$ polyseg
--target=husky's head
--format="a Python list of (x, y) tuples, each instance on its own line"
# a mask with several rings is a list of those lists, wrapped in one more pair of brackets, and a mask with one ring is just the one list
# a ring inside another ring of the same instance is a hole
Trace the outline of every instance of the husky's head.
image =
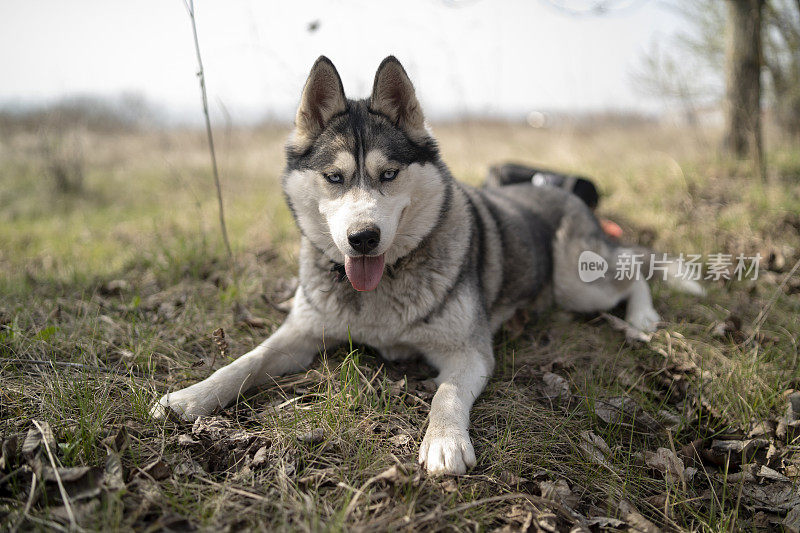
[(425, 127), (423, 115), (412, 84), (399, 61), (390, 55), (377, 69), (371, 97), (363, 100), (347, 100), (336, 67), (325, 57), (320, 57), (313, 66), (303, 91), (295, 122), (295, 128), (287, 145), (287, 167), (283, 179), (284, 192), (302, 233), (318, 249), (334, 262), (343, 263), (349, 280), (356, 290), (372, 290), (377, 287), (386, 265), (391, 265), (417, 247), (435, 226), (445, 203), (449, 176), (441, 164), (436, 143)]

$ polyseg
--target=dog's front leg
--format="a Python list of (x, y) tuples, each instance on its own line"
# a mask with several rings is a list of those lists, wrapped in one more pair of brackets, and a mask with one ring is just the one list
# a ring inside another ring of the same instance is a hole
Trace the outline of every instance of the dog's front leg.
[(257, 347), (226, 366), (219, 369), (206, 379), (187, 388), (174, 392), (165, 394), (152, 408), (151, 413), (156, 419), (166, 415), (166, 410), (171, 409), (185, 419), (191, 421), (199, 416), (208, 415), (218, 408), (228, 406), (241, 393), (251, 388), (265, 383), (270, 377), (299, 371), (308, 367), (316, 354), (322, 347), (322, 335), (311, 331), (310, 324), (318, 323), (296, 306), (276, 332)]
[(431, 404), (428, 427), (419, 451), (419, 462), (424, 465), (430, 474), (464, 474), (468, 467), (474, 466), (476, 462), (474, 450), (469, 437), (469, 413), (473, 403), (485, 387), (493, 369), (493, 359), (490, 345), (481, 350), (473, 347), (465, 347), (461, 350), (429, 358), (432, 363), (440, 368), (440, 373), (436, 380), (439, 386)]

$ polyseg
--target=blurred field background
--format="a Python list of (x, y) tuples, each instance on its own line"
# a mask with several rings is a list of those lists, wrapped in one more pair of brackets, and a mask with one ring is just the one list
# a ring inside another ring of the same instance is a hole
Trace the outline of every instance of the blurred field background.
[[(61, 118), (57, 109), (50, 118), (61, 123), (53, 128), (25, 126), (20, 119), (6, 118), (3, 137), (3, 190), (2, 261), (9, 290), (28, 279), (46, 278), (61, 281), (111, 275), (137, 261), (165, 262), (170, 250), (184, 250), (216, 256), (221, 246), (206, 138), (203, 130), (191, 128), (141, 129), (117, 125), (107, 116), (104, 124), (85, 125), (88, 117)], [(651, 244), (660, 249), (707, 254), (717, 252), (792, 255), (793, 235), (776, 232), (776, 220), (791, 228), (792, 218), (798, 211), (796, 177), (800, 163), (794, 144), (772, 129), (768, 183), (753, 180), (748, 162), (738, 163), (718, 155), (719, 129), (670, 125), (645, 117), (606, 115), (577, 117), (550, 128), (533, 128), (522, 122), (470, 120), (432, 124), (446, 160), (457, 179), (480, 186), (491, 163), (514, 161), (592, 177), (602, 193), (602, 213), (654, 233)], [(239, 254), (270, 247), (291, 262), (299, 237), (280, 191), (280, 175), (284, 166), (283, 146), (290, 129), (281, 123), (258, 126), (217, 128), (217, 139), (230, 233)], [(713, 206), (696, 205), (704, 200)]]
[[(489, 112), (473, 107), (429, 113), (445, 161), (458, 179), (479, 186), (490, 164), (512, 160), (592, 177), (602, 194), (598, 214), (623, 226), (624, 240), (675, 253), (762, 255), (758, 280), (707, 282), (708, 296), (702, 300), (655, 288), (656, 307), (666, 323), (648, 344), (630, 344), (600, 316), (522, 312), (496, 337), (498, 371), (474, 408), (472, 428), (479, 466), (462, 478), (429, 479), (414, 465), (430, 399), (432, 371), (422, 364), (388, 365), (363, 346), (330, 351), (306, 374), (287, 376), (200, 424), (154, 423), (147, 410), (162, 393), (197, 381), (256, 344), (278, 326), (295, 282), (298, 235), (280, 190), (284, 143), (291, 124), (286, 115), (240, 121), (234, 103), (211, 94), (212, 118), (233, 260), (228, 258), (221, 239), (207, 144), (191, 58), (188, 71), (197, 118), (176, 117), (145, 96), (66, 96), (4, 106), (0, 116), (0, 529), (175, 530), (209, 529), (352, 530), (656, 530), (720, 531), (798, 529), (800, 498), (800, 371), (797, 345), (800, 328), (800, 145), (769, 98), (763, 114), (766, 176), (760, 180), (752, 159), (737, 159), (723, 153), (718, 89), (708, 85), (678, 94), (661, 84), (665, 106), (580, 109), (576, 99), (561, 107)], [(52, 430), (52, 451), (35, 443), (24, 453), (23, 442), (39, 434), (32, 420)], [(326, 29), (326, 17), (295, 15), (307, 35), (313, 22)], [(572, 8), (568, 21), (585, 7), (615, 2), (553, 3)], [(303, 78), (285, 84), (299, 97)], [(211, 334), (220, 327), (226, 332), (223, 345)], [(358, 66), (370, 77), (378, 62)], [(315, 54), (327, 52), (322, 43), (307, 46)], [(411, 72), (418, 89), (430, 82)], [(635, 72), (619, 83), (637, 84)], [(297, 58), (299, 73), (311, 63)]]

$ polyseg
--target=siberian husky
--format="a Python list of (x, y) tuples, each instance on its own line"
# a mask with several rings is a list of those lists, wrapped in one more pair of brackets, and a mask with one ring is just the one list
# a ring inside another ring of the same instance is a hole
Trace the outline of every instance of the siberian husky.
[[(494, 363), (492, 335), (518, 309), (548, 293), (562, 308), (582, 312), (606, 311), (627, 300), (626, 321), (638, 330), (652, 331), (659, 321), (646, 280), (605, 275), (587, 283), (579, 278), (579, 256), (588, 250), (613, 267), (628, 249), (609, 241), (589, 208), (576, 196), (559, 188), (516, 185), (476, 189), (455, 181), (443, 162), (405, 69), (392, 55), (379, 64), (370, 98), (348, 101), (333, 62), (322, 56), (315, 62), (303, 90), (294, 128), (286, 147), (287, 162), (282, 181), (285, 196), (301, 233), (298, 286), (286, 321), (259, 346), (195, 385), (163, 396), (153, 408), (153, 416), (163, 417), (169, 408), (188, 421), (230, 404), (243, 392), (267, 382), (273, 376), (300, 371), (310, 366), (316, 354), (349, 339), (375, 347), (386, 360), (400, 360), (420, 353), (439, 373), (426, 432), (419, 449), (419, 461), (432, 474), (462, 474), (477, 461), (468, 431), (470, 409), (492, 374)], [(690, 292), (703, 292), (696, 283), (680, 279), (671, 271), (674, 284)]]

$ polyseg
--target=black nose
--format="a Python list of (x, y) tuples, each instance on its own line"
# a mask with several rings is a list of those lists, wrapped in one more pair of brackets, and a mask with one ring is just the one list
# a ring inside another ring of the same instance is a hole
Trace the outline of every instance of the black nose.
[(348, 235), (348, 240), (350, 244), (354, 249), (363, 254), (367, 254), (368, 253), (377, 247), (380, 241), (380, 230), (376, 227), (359, 230)]

